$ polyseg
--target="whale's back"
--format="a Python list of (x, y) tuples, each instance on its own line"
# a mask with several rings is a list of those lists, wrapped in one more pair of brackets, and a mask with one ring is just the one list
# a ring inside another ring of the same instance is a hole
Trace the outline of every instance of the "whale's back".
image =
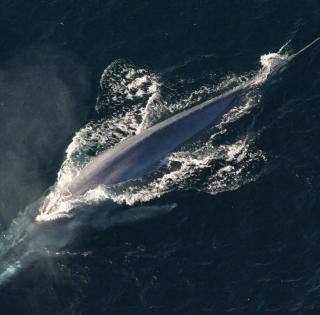
[(74, 180), (68, 188), (72, 194), (82, 194), (100, 184), (109, 185), (120, 183), (146, 174), (156, 162), (164, 158), (167, 154), (186, 141), (211, 124), (217, 122), (226, 111), (238, 100), (243, 88), (238, 89), (203, 103), (176, 115), (147, 129), (136, 135), (128, 138), (118, 144), (113, 148), (108, 150), (91, 160)]

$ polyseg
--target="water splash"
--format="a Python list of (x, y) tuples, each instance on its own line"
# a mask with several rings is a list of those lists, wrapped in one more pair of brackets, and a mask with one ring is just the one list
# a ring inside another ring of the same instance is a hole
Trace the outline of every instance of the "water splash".
[[(229, 74), (214, 86), (204, 86), (193, 92), (186, 98), (180, 98), (177, 94), (174, 102), (168, 103), (162, 93), (162, 84), (160, 76), (145, 69), (137, 68), (123, 61), (115, 61), (103, 73), (100, 81), (101, 93), (96, 104), (96, 108), (99, 113), (108, 112), (97, 121), (90, 122), (76, 134), (66, 151), (66, 158), (58, 174), (57, 183), (43, 204), (36, 219), (40, 222), (72, 217), (76, 213), (72, 210), (80, 204), (90, 204), (110, 199), (119, 204), (133, 205), (138, 202), (149, 201), (175, 189), (188, 189), (195, 182), (201, 181), (202, 185), (197, 184), (198, 189), (213, 194), (230, 189), (234, 189), (255, 178), (254, 172), (250, 175), (251, 164), (259, 164), (267, 159), (263, 152), (255, 152), (252, 144), (255, 140), (244, 134), (239, 140), (239, 134), (232, 139), (228, 133), (228, 127), (250, 113), (252, 109), (259, 101), (259, 94), (256, 90), (249, 95), (241, 106), (233, 110), (225, 116), (219, 125), (207, 131), (208, 137), (182, 147), (179, 151), (171, 154), (161, 163), (161, 167), (154, 173), (143, 178), (109, 187), (100, 186), (81, 197), (74, 198), (61, 193), (63, 188), (70, 183), (92, 156), (96, 155), (122, 141), (129, 136), (136, 134), (175, 113), (190, 107), (202, 101), (212, 95), (220, 94), (229, 89), (246, 82), (257, 86), (261, 85), (276, 68), (287, 60), (288, 54), (271, 53), (260, 57), (261, 68), (258, 72), (245, 74), (240, 76)], [(234, 161), (227, 156), (236, 147), (244, 157)], [(213, 166), (218, 160), (221, 165), (221, 170)], [(228, 138), (229, 145), (222, 144)]]

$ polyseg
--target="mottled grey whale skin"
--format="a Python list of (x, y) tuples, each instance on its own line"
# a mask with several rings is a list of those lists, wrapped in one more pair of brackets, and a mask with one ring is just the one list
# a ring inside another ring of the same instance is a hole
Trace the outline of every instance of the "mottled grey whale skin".
[[(166, 155), (210, 125), (215, 124), (220, 121), (221, 117), (240, 102), (242, 96), (251, 89), (256, 87), (258, 83), (250, 82), (239, 87), (220, 96), (193, 107), (151, 127), (134, 136), (128, 138), (111, 149), (92, 159), (83, 169), (66, 190), (73, 195), (81, 195), (101, 184), (108, 185), (116, 184), (122, 182), (141, 176), (149, 172), (155, 164), (166, 156)], [(283, 73), (288, 66), (296, 65), (301, 58), (310, 56), (315, 50), (318, 51), (320, 46), (320, 37), (316, 40), (295, 54), (290, 57), (288, 62), (284, 68), (280, 68), (270, 75), (266, 82), (271, 81), (274, 76), (278, 73)]]

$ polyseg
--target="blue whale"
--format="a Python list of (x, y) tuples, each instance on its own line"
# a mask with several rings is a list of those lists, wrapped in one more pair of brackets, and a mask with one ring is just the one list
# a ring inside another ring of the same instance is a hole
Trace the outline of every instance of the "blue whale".
[(237, 104), (245, 88), (239, 88), (212, 100), (203, 103), (163, 121), (145, 130), (140, 133), (126, 139), (114, 147), (104, 152), (90, 161), (73, 181), (68, 188), (70, 193), (74, 195), (80, 195), (100, 184), (107, 185), (111, 185), (126, 181), (144, 175), (154, 168), (155, 164), (183, 143), (197, 134), (202, 130), (214, 122), (217, 122), (229, 109)]
[[(179, 146), (196, 135), (201, 131), (210, 125), (216, 124), (220, 121), (221, 117), (231, 109), (239, 104), (243, 96), (250, 90), (261, 84), (254, 81), (242, 85), (235, 89), (215, 98), (209, 100), (183, 112), (177, 114), (145, 130), (140, 133), (128, 138), (114, 147), (94, 158), (82, 169), (78, 175), (67, 188), (67, 192), (73, 195), (81, 195), (94, 188), (98, 185), (111, 185), (127, 181), (144, 175), (154, 168), (155, 164)], [(281, 65), (272, 72), (263, 84), (268, 84), (276, 74), (283, 73), (287, 67), (295, 64), (306, 55), (311, 56), (313, 52), (318, 50), (320, 46), (320, 37), (295, 54), (291, 55), (283, 67)]]

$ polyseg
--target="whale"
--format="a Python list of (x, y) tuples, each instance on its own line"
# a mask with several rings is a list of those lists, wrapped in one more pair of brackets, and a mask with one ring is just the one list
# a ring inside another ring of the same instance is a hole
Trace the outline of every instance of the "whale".
[(211, 124), (218, 121), (223, 115), (238, 103), (243, 93), (246, 88), (239, 88), (221, 96), (200, 104), (185, 111), (177, 114), (139, 133), (124, 140), (114, 147), (104, 152), (90, 161), (68, 187), (68, 192), (74, 195), (81, 195), (94, 188), (99, 185), (112, 185), (127, 181), (144, 175), (154, 169), (157, 162), (164, 158), (169, 153), (173, 151), (179, 146), (196, 135)]
[(318, 50), (320, 46), (320, 37), (296, 53), (290, 56), (284, 66), (280, 66), (274, 70), (264, 82), (260, 83), (254, 80), (241, 85), (234, 89), (223, 94), (175, 115), (135, 135), (128, 138), (106, 151), (95, 157), (87, 164), (67, 187), (66, 192), (73, 195), (82, 195), (100, 185), (104, 185), (108, 186), (128, 181), (135, 178), (143, 176), (155, 168), (156, 164), (164, 158), (178, 147), (194, 137), (209, 126), (213, 126), (219, 122), (223, 116), (233, 108), (241, 103), (242, 97), (251, 90), (262, 84), (268, 84), (278, 74), (284, 73), (286, 68), (294, 64), (297, 64), (300, 59), (306, 55), (311, 56), (313, 52)]

